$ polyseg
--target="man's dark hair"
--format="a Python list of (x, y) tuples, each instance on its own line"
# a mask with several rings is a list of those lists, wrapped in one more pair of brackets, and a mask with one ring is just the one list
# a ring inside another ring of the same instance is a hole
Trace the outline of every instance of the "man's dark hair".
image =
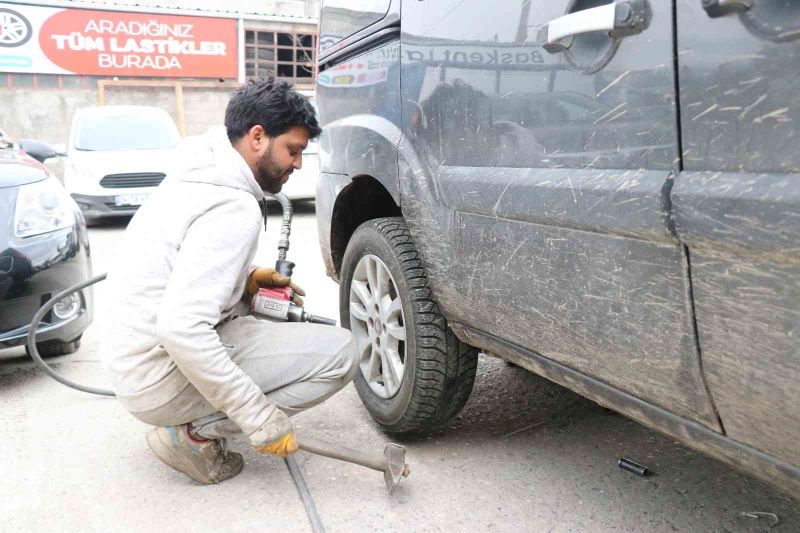
[(277, 82), (272, 77), (248, 82), (234, 92), (227, 106), (225, 116), (225, 124), (229, 141), (234, 142), (244, 136), (254, 125), (261, 125), (269, 137), (276, 137), (286, 132), (292, 127), (299, 126), (306, 128), (310, 139), (318, 137), (321, 132), (314, 109), (306, 97), (298, 93), (287, 82)]

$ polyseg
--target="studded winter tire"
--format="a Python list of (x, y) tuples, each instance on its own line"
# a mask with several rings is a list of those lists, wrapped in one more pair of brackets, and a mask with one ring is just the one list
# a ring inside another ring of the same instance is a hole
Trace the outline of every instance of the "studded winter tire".
[(342, 325), (350, 329), (356, 338), (360, 359), (360, 370), (355, 377), (355, 386), (362, 401), (372, 416), (386, 432), (398, 434), (422, 433), (446, 422), (458, 413), (466, 402), (472, 389), (477, 363), (477, 350), (460, 342), (449, 329), (432, 294), (423, 265), (404, 220), (399, 217), (371, 219), (357, 228), (346, 249), (340, 275), (340, 315)]

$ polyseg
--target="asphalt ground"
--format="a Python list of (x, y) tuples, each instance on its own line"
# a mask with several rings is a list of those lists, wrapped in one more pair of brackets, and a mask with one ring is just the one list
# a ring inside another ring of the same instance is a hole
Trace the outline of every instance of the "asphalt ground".
[[(380, 473), (301, 452), (295, 455), (328, 531), (637, 532), (800, 532), (800, 502), (768, 486), (524, 370), (482, 354), (474, 391), (464, 411), (450, 425), (424, 438), (405, 440), (412, 474), (389, 496)], [(229, 446), (245, 455), (245, 467), (241, 475), (216, 486), (203, 486), (161, 464), (147, 448), (144, 437), (148, 427), (125, 412), (115, 401), (71, 390), (45, 376), (18, 348), (0, 352), (0, 458), (0, 532), (219, 531), (310, 531), (304, 510), (283, 461), (251, 452), (245, 439), (234, 439)], [(387, 437), (378, 430), (350, 385), (335, 397), (294, 419), (298, 432), (380, 453)], [(307, 290), (306, 310), (331, 318), (338, 315), (338, 286), (324, 275), (312, 205), (298, 208), (288, 257), (297, 263), (294, 280)], [(77, 354), (49, 359), (53, 367), (73, 380), (106, 387), (97, 346), (105, 318), (114, 311), (107, 308), (102, 281), (95, 289), (96, 319)], [(125, 220), (90, 229), (94, 272), (104, 272), (119, 246)], [(279, 211), (272, 210), (256, 261), (269, 266), (274, 262), (279, 226)], [(621, 455), (648, 466), (655, 474), (645, 479), (617, 468)]]

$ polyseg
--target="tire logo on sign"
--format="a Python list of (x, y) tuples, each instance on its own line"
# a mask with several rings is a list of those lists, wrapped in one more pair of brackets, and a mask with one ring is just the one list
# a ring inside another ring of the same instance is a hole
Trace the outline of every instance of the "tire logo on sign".
[(17, 12), (9, 9), (0, 9), (0, 47), (17, 47), (26, 43), (32, 37), (32, 27), (30, 23), (24, 16)]

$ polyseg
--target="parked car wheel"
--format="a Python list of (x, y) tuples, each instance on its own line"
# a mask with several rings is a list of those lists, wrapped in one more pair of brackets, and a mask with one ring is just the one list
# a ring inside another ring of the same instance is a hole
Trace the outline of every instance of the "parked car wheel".
[(477, 350), (460, 342), (447, 326), (429, 287), (425, 271), (405, 222), (399, 217), (372, 219), (362, 224), (354, 233), (345, 252), (340, 277), (340, 322), (352, 331), (356, 339), (360, 356), (360, 370), (355, 379), (355, 386), (362, 401), (372, 416), (386, 432), (400, 434), (421, 433), (447, 421), (457, 414), (465, 404), (472, 389), (477, 365)]
[(79, 349), (81, 342), (81, 338), (80, 336), (70, 342), (56, 341), (48, 341), (37, 343), (37, 349), (41, 357), (51, 357), (70, 354), (75, 352)]

